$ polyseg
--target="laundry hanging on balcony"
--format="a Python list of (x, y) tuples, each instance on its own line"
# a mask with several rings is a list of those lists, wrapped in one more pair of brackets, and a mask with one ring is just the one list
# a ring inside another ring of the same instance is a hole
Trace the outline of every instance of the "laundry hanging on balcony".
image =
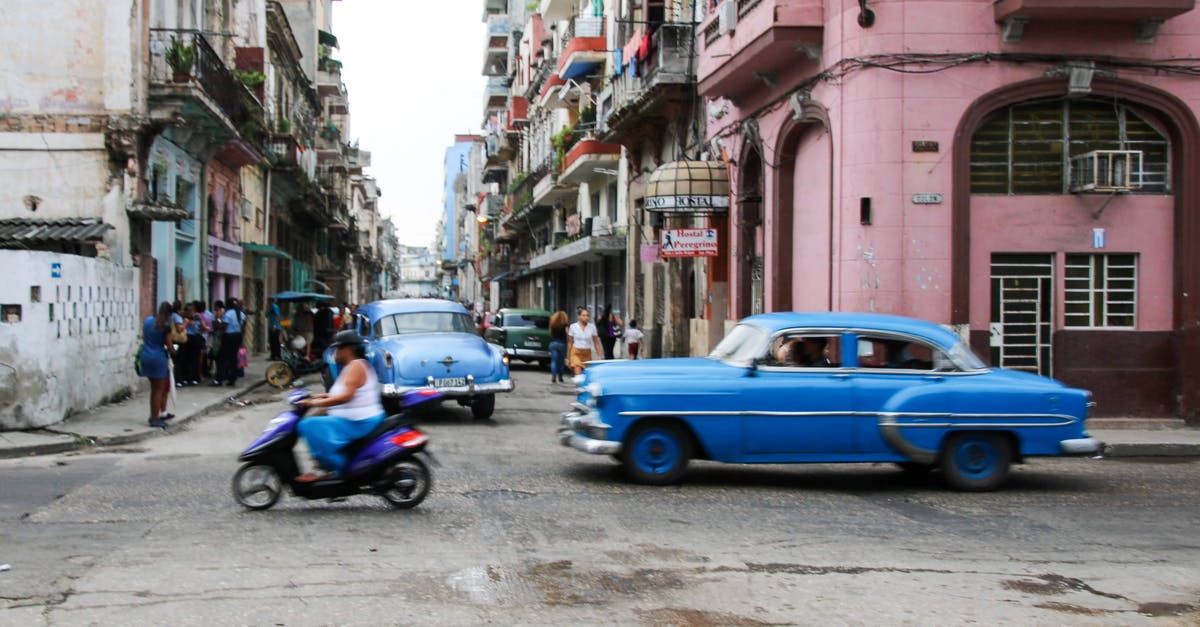
[(686, 160), (665, 163), (652, 173), (647, 183), (645, 199), (645, 210), (653, 212), (680, 214), (707, 214), (728, 212), (730, 201), (730, 189), (728, 173), (724, 163), (717, 161)]

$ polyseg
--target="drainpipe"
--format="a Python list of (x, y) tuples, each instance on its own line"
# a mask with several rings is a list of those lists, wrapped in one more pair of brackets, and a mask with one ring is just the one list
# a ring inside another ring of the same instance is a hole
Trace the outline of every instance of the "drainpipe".
[[(271, 209), (272, 169), (269, 165), (266, 169), (265, 196), (265, 218), (264, 222), (265, 238), (265, 243), (272, 246), (271, 229)], [(275, 273), (270, 272), (268, 265), (268, 271), (264, 273), (264, 282), (271, 285)], [(274, 287), (268, 287), (264, 284), (264, 293), (270, 293), (274, 291)]]
[(208, 266), (209, 248), (207, 244), (209, 219), (207, 199), (209, 195), (209, 167), (206, 160), (200, 163), (200, 179), (198, 187), (200, 191), (200, 199), (198, 239), (197, 243), (200, 247), (200, 252), (197, 256), (200, 261), (200, 266), (197, 278), (200, 285), (201, 298), (207, 305), (211, 307)]

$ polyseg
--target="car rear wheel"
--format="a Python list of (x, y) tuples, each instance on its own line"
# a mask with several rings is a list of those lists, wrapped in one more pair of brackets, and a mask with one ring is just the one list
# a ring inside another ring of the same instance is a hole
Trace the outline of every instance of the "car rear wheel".
[(682, 478), (692, 454), (691, 438), (682, 426), (675, 422), (663, 421), (651, 421), (637, 425), (622, 447), (621, 459), (625, 473), (633, 482), (650, 485), (666, 485), (679, 482)]
[(952, 488), (965, 491), (989, 491), (997, 489), (1007, 478), (1013, 455), (1010, 440), (1003, 434), (991, 432), (952, 433), (946, 440), (942, 453), (941, 466), (946, 483)]
[(471, 409), (473, 417), (477, 420), (484, 420), (490, 418), (494, 412), (495, 406), (495, 394), (477, 396), (471, 403)]

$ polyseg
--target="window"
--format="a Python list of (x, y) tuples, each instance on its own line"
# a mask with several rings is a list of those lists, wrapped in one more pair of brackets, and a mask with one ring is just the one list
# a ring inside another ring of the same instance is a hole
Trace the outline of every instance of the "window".
[(906, 339), (883, 336), (859, 335), (857, 345), (858, 368), (869, 369), (888, 369), (934, 371), (947, 371), (956, 369), (952, 361), (941, 351), (925, 343)]
[(509, 327), (539, 328), (544, 329), (549, 328), (549, 317), (544, 315), (528, 314), (511, 314), (505, 314), (502, 326)]
[(1079, 100), (1060, 99), (1016, 104), (992, 114), (974, 133), (971, 149), (971, 192), (977, 194), (1060, 194), (1069, 192), (1070, 158), (1096, 150), (1134, 150), (1143, 152), (1142, 193), (1170, 193), (1170, 144), (1162, 132), (1133, 109), (1117, 101), (1090, 98)]
[(382, 318), (375, 323), (375, 335), (379, 337), (418, 333), (450, 332), (469, 333), (475, 333), (475, 327), (470, 315), (450, 312), (414, 312), (416, 313), (397, 314)]
[(1133, 254), (1067, 254), (1066, 258), (1065, 275), (1065, 328), (1132, 328), (1136, 325), (1137, 256)]
[(840, 367), (840, 334), (789, 332), (780, 335), (772, 342), (771, 349), (766, 361), (767, 365), (783, 367), (812, 368), (831, 367)]
[(739, 365), (748, 365), (754, 360), (762, 357), (767, 344), (767, 335), (761, 328), (748, 324), (739, 324), (732, 329), (710, 354), (710, 358), (729, 362)]

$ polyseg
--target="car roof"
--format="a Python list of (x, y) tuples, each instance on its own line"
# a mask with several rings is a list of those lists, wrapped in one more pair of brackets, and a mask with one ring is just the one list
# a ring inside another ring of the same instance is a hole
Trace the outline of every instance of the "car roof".
[(438, 312), (468, 314), (467, 309), (461, 305), (452, 301), (441, 299), (395, 299), (389, 300), (374, 301), (360, 307), (358, 312), (373, 320), (383, 316), (404, 313), (429, 312)]
[(550, 311), (537, 309), (517, 308), (502, 308), (496, 313), (505, 314), (517, 314), (524, 315), (526, 314), (543, 315), (547, 316), (552, 315)]
[(896, 332), (914, 336), (948, 347), (959, 342), (959, 337), (951, 331), (935, 323), (908, 317), (884, 314), (853, 312), (778, 312), (753, 316), (743, 319), (742, 323), (751, 324), (772, 332), (790, 328), (855, 329)]

